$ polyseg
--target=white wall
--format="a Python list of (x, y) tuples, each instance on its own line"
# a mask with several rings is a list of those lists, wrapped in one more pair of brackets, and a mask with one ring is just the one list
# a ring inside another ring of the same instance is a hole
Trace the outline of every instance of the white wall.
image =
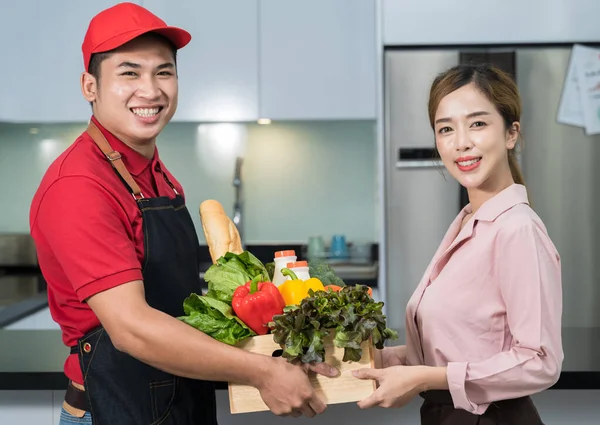
[[(419, 408), (422, 401), (419, 397), (403, 409), (383, 409), (361, 410), (353, 404), (331, 405), (324, 414), (312, 419), (303, 418), (299, 419), (280, 418), (266, 412), (252, 414), (230, 415), (227, 391), (218, 391), (217, 396), (219, 425), (275, 425), (284, 423), (322, 425), (333, 422), (348, 425), (378, 424), (383, 425), (419, 425)], [(0, 425), (58, 425), (61, 406), (65, 391), (0, 391)], [(534, 399), (545, 425), (598, 425), (600, 413), (600, 391), (552, 390), (535, 396)]]
[(382, 0), (382, 10), (383, 40), (385, 45), (416, 45), (496, 43), (581, 42), (600, 41), (600, 28), (597, 23), (600, 12), (600, 2), (596, 0), (461, 0), (448, 1), (428, 0), (422, 1)]
[[(168, 125), (158, 139), (158, 147), (161, 159), (184, 187), (188, 204), (200, 241), (205, 243), (197, 207), (206, 199), (218, 199), (229, 214), (233, 214), (234, 193), (233, 182), (235, 158), (238, 154), (245, 158), (242, 170), (244, 236), (247, 243), (289, 242), (298, 243), (306, 242), (309, 236), (321, 234), (328, 241), (333, 234), (345, 234), (349, 242), (374, 242), (377, 237), (376, 222), (379, 206), (374, 194), (376, 186), (376, 151), (374, 121), (342, 121), (275, 122), (271, 125), (174, 123)], [(0, 214), (0, 232), (29, 232), (29, 209), (32, 197), (49, 164), (85, 130), (85, 123), (32, 125), (0, 123), (0, 198), (11, 200), (11, 207)]]

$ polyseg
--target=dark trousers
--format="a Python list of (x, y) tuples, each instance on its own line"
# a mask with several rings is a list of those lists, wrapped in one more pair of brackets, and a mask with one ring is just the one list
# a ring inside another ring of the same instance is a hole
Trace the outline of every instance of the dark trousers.
[(449, 391), (430, 391), (420, 394), (425, 400), (420, 410), (421, 416), (421, 425), (544, 425), (535, 406), (530, 397), (499, 401), (491, 404), (483, 415), (476, 415), (461, 409), (455, 409)]

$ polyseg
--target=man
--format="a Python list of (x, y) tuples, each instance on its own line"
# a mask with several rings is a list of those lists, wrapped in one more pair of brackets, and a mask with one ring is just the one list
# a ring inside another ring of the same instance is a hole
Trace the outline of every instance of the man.
[[(183, 29), (171, 27), (142, 7), (129, 3), (121, 3), (100, 13), (91, 21), (82, 46), (85, 70), (81, 78), (82, 95), (91, 103), (93, 114), (89, 127), (48, 169), (33, 200), (30, 215), (31, 232), (36, 244), (40, 266), (48, 285), (49, 306), (53, 317), (63, 330), (63, 342), (72, 349), (63, 369), (70, 381), (63, 406), (62, 420), (98, 424), (216, 424), (215, 395), (211, 381), (237, 382), (255, 386), (274, 414), (311, 417), (324, 411), (326, 406), (315, 394), (303, 368), (289, 364), (283, 359), (257, 355), (220, 343), (175, 318), (183, 314), (182, 303), (185, 297), (200, 290), (197, 235), (184, 202), (182, 187), (160, 160), (155, 144), (156, 138), (175, 113), (178, 96), (176, 52), (192, 39)], [(312, 370), (332, 376), (336, 371), (323, 364)]]

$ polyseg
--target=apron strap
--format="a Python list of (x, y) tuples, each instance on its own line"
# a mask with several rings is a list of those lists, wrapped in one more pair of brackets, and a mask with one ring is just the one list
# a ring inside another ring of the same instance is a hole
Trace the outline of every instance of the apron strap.
[(173, 184), (172, 184), (167, 175), (163, 170), (162, 173), (165, 179), (168, 184), (172, 189), (176, 195), (179, 195), (179, 193)]
[(127, 170), (121, 158), (120, 153), (112, 149), (109, 143), (95, 124), (91, 120), (86, 130), (93, 140), (109, 161), (115, 170), (126, 184), (128, 185), (135, 200), (144, 198), (139, 187), (131, 175)]

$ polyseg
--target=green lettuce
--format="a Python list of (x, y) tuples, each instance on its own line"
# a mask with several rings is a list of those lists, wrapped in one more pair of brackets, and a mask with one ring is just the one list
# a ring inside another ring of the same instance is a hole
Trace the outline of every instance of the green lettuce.
[(342, 362), (359, 361), (363, 354), (361, 344), (370, 338), (375, 348), (382, 349), (387, 339), (397, 339), (398, 333), (386, 326), (386, 317), (382, 312), (383, 302), (375, 302), (368, 294), (368, 287), (363, 285), (344, 286), (340, 291), (311, 291), (310, 295), (302, 300), (299, 305), (286, 307), (283, 314), (274, 316), (271, 324), (274, 341), (283, 347), (282, 357), (291, 362), (298, 361), (304, 363), (323, 362), (325, 357), (324, 337), (335, 331), (333, 343), (336, 347), (345, 349)]
[(205, 272), (204, 279), (208, 284), (208, 291), (206, 296), (221, 301), (230, 305), (234, 291), (240, 286), (261, 274), (261, 281), (270, 281), (268, 271), (261, 261), (250, 252), (244, 251), (240, 255), (229, 252), (220, 258)]
[(217, 340), (230, 345), (234, 345), (247, 338), (256, 334), (241, 321), (233, 312), (231, 306), (226, 303), (207, 296), (200, 296), (196, 294), (192, 294), (186, 298), (183, 305), (185, 314), (178, 319), (197, 329)]

